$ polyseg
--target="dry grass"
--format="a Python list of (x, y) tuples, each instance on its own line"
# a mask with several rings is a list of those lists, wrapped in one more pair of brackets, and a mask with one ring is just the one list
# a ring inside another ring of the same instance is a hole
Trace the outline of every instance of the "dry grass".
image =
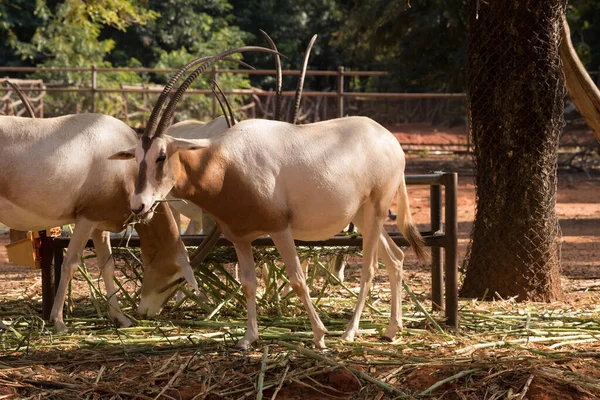
[[(230, 250), (222, 249), (197, 273), (209, 299), (188, 299), (178, 306), (172, 300), (157, 321), (138, 320), (134, 328), (116, 329), (104, 316), (104, 303), (95, 279), (82, 280), (89, 288), (87, 297), (74, 297), (67, 322), (69, 333), (56, 334), (40, 319), (38, 299), (19, 292), (9, 294), (2, 301), (15, 306), (0, 315), (9, 329), (0, 333), (0, 398), (113, 399), (222, 399), (258, 398), (267, 399), (350, 398), (363, 399), (418, 398), (472, 399), (595, 398), (600, 395), (600, 301), (595, 293), (577, 302), (576, 308), (566, 303), (556, 304), (518, 303), (511, 299), (500, 301), (461, 301), (461, 330), (439, 332), (413, 302), (404, 295), (404, 330), (393, 343), (381, 342), (379, 336), (386, 326), (389, 313), (389, 288), (383, 271), (378, 274), (361, 326), (361, 337), (354, 343), (343, 342), (340, 338), (355, 304), (354, 289), (358, 280), (360, 258), (350, 253), (346, 288), (333, 283), (329, 274), (313, 265), (308, 271), (313, 301), (329, 331), (326, 351), (313, 350), (310, 325), (301, 305), (294, 296), (280, 296), (283, 281), (278, 280), (278, 290), (274, 290), (275, 278), (281, 278), (275, 252), (268, 248), (255, 258), (270, 265), (269, 280), (259, 302), (261, 340), (247, 353), (232, 348), (245, 329), (245, 306), (229, 260)], [(119, 280), (130, 293), (130, 297), (120, 296), (125, 312), (132, 313), (139, 281), (134, 254), (120, 252), (122, 272)], [(419, 303), (430, 310), (427, 272), (409, 266), (410, 285)], [(330, 250), (305, 249), (302, 256), (327, 262), (331, 257)], [(432, 313), (433, 317), (443, 326), (442, 313)], [(89, 299), (89, 292), (96, 293), (95, 301)]]

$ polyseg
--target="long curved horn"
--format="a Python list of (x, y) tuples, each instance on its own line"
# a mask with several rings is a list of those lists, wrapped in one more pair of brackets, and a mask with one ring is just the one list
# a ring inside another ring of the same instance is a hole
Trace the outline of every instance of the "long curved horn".
[[(185, 72), (194, 66), (200, 63), (211, 59), (212, 56), (203, 56), (195, 59), (189, 62), (179, 69), (170, 79), (160, 95), (152, 111), (148, 122), (144, 131), (144, 136), (148, 137), (155, 127), (161, 110), (168, 97), (169, 93), (173, 88), (175, 84)], [(223, 60), (234, 62), (251, 69), (256, 69), (245, 62), (228, 57), (224, 57)]]
[[(277, 55), (275, 55), (276, 71), (276, 96), (275, 111), (274, 120), (281, 121), (282, 103), (282, 69), (280, 57)], [(273, 50), (277, 51), (277, 48), (274, 42), (271, 38), (266, 32), (261, 29), (260, 31), (261, 33), (269, 43), (269, 44)]]
[[(225, 94), (218, 84), (214, 79), (213, 82), (214, 85), (213, 92), (219, 103), (223, 112), (225, 118), (227, 122), (228, 127), (230, 128), (235, 125), (235, 121), (231, 106)], [(222, 96), (227, 107), (227, 111), (223, 106), (223, 104), (217, 95), (214, 88), (216, 88), (221, 96)]]
[(192, 268), (197, 269), (204, 260), (208, 254), (215, 246), (220, 236), (220, 232), (215, 225), (209, 232), (201, 243), (197, 249), (190, 257), (190, 264)]
[(167, 106), (160, 120), (154, 136), (159, 137), (163, 135), (175, 111), (175, 107), (180, 100), (184, 93), (188, 88), (198, 77), (202, 73), (209, 67), (217, 61), (232, 54), (248, 51), (258, 51), (282, 55), (282, 54), (271, 49), (255, 46), (246, 46), (234, 49), (230, 49), (210, 58), (193, 71), (180, 86)]
[(310, 52), (315, 41), (317, 37), (316, 33), (312, 38), (307, 47), (304, 58), (302, 69), (300, 74), (296, 91), (295, 98), (293, 113), (292, 117), (290, 121), (292, 124), (296, 124), (298, 114), (299, 110), (302, 92)]
[(36, 118), (34, 110), (32, 105), (29, 99), (20, 89), (17, 85), (13, 84), (10, 80), (3, 81), (10, 86), (20, 99), (25, 107), (28, 113), (30, 118)]
[(219, 94), (215, 88), (213, 86), (212, 91), (223, 113), (223, 115), (226, 121), (228, 128), (231, 128), (231, 123), (227, 114), (227, 112), (223, 103), (220, 98)]

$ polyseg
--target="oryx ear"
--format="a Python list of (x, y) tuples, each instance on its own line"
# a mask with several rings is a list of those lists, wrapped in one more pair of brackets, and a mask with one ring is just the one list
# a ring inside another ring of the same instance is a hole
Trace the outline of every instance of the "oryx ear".
[(107, 158), (110, 160), (128, 160), (134, 158), (135, 158), (135, 152), (136, 148), (134, 146), (133, 148), (123, 151), (118, 152)]
[(184, 139), (174, 138), (171, 143), (175, 151), (196, 150), (209, 147), (210, 145), (210, 140), (206, 139)]

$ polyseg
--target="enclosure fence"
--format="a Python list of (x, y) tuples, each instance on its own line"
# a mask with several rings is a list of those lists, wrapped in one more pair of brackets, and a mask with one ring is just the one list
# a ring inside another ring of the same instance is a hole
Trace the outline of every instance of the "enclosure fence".
[[(350, 71), (341, 66), (335, 71), (308, 70), (306, 75), (328, 80), (329, 90), (319, 91), (307, 90), (303, 93), (298, 123), (314, 122), (352, 115), (367, 116), (386, 126), (397, 125), (411, 126), (415, 132), (440, 130), (449, 134), (455, 140), (432, 141), (428, 138), (409, 135), (402, 143), (405, 150), (442, 149), (454, 152), (471, 151), (471, 141), (466, 129), (467, 109), (465, 93), (400, 93), (360, 92), (353, 88), (356, 79), (384, 77), (388, 73), (384, 71)], [(18, 82), (35, 103), (37, 116), (46, 117), (85, 112), (97, 112), (114, 116), (136, 129), (143, 129), (159, 93), (163, 91), (163, 86), (149, 83), (148, 75), (169, 76), (177, 69), (129, 68), (65, 68), (9, 67), (0, 67), (0, 74)], [(275, 113), (275, 92), (253, 88), (224, 90), (233, 103), (234, 112), (239, 120), (251, 118), (272, 118)], [(186, 92), (175, 116), (178, 120), (192, 118), (201, 120), (214, 119), (221, 111), (211, 89), (191, 88)], [(585, 124), (575, 108), (568, 106), (565, 110), (568, 122), (560, 145), (566, 148), (590, 148), (596, 143), (590, 135), (580, 135)], [(275, 76), (276, 70), (256, 70), (222, 69), (215, 66), (204, 74), (212, 80), (229, 80), (231, 76), (246, 75)], [(2, 111), (3, 115), (22, 115), (25, 110), (10, 88), (0, 86), (5, 100)], [(293, 109), (295, 91), (283, 91), (283, 118), (288, 121)], [(105, 77), (119, 73), (138, 77), (129, 81), (125, 77), (118, 83), (113, 82), (107, 83)], [(298, 77), (300, 70), (286, 70), (282, 73), (291, 78)], [(600, 87), (600, 73), (594, 70), (589, 74)], [(20, 79), (31, 76), (45, 79)], [(146, 81), (134, 83), (136, 79)]]
[[(457, 208), (457, 196), (458, 174), (449, 172), (435, 172), (430, 174), (420, 175), (409, 175), (405, 177), (407, 185), (430, 185), (430, 230), (421, 232), (427, 246), (431, 247), (431, 267), (432, 285), (431, 294), (433, 310), (444, 310), (447, 324), (458, 328), (458, 284), (457, 233), (458, 229)], [(63, 250), (67, 248), (70, 240), (68, 237), (55, 237), (47, 236), (45, 231), (41, 231), (39, 241), (42, 276), (42, 303), (43, 317), (48, 320), (61, 274), (61, 266), (63, 262)], [(326, 240), (314, 241), (296, 241), (296, 246), (329, 246), (358, 247), (362, 246), (362, 236), (338, 235)], [(139, 237), (130, 237), (125, 241), (120, 237), (111, 239), (112, 248), (122, 247), (126, 241), (128, 247), (140, 247)], [(181, 236), (185, 246), (199, 246), (207, 236), (205, 235)], [(252, 246), (274, 246), (271, 237), (260, 237), (252, 242)], [(409, 242), (397, 232), (391, 232), (390, 236), (395, 243), (401, 246), (409, 246)], [(222, 235), (217, 242), (216, 246), (233, 246), (230, 241)], [(90, 239), (85, 247), (93, 247), (93, 243)]]
[[(329, 90), (323, 91), (304, 90), (299, 122), (313, 122), (351, 115), (366, 115), (384, 124), (426, 123), (449, 124), (464, 121), (465, 111), (465, 93), (386, 93), (349, 91), (351, 80), (386, 76), (386, 71), (350, 71), (341, 66), (335, 71), (308, 70), (306, 75), (326, 79)], [(0, 67), (0, 73), (8, 77), (47, 76), (43, 92), (48, 95), (46, 116), (86, 112), (99, 112), (111, 115), (124, 121), (134, 127), (143, 127), (147, 116), (163, 86), (146, 83), (112, 83), (107, 88), (101, 76), (120, 73), (140, 76), (157, 75), (170, 75), (178, 69), (130, 68), (49, 68), (27, 67)], [(270, 118), (274, 113), (275, 92), (251, 88), (224, 90), (225, 94), (239, 100), (235, 113), (241, 118)], [(184, 96), (203, 103), (207, 107), (199, 107), (186, 117), (199, 119), (214, 118), (221, 113), (211, 88), (190, 88)], [(275, 75), (276, 70), (256, 70), (222, 69), (215, 66), (206, 73), (213, 81), (229, 75)], [(283, 109), (285, 118), (292, 113), (295, 91), (284, 91)], [(284, 76), (299, 76), (300, 70), (283, 70)], [(66, 100), (64, 96), (71, 96), (71, 101)], [(80, 82), (74, 86), (70, 81)]]

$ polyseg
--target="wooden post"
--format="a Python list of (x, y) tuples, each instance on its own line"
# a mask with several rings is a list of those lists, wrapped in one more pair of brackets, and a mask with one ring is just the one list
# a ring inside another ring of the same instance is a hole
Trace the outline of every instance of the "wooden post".
[[(432, 290), (432, 308), (434, 311), (443, 309), (443, 281), (442, 256), (442, 248), (437, 246), (431, 246)], [(431, 230), (434, 235), (442, 229), (442, 191), (440, 185), (432, 185), (430, 188), (430, 208)]]
[(91, 112), (94, 113), (96, 112), (95, 95), (96, 91), (97, 75), (96, 67), (93, 65), (91, 68), (91, 89), (92, 93), (91, 104)]
[(40, 246), (39, 252), (41, 260), (42, 286), (42, 315), (45, 320), (49, 319), (55, 296), (55, 270), (52, 264), (54, 253), (52, 244), (53, 238), (47, 236), (45, 231), (40, 231)]
[(344, 117), (344, 101), (343, 97), (344, 89), (344, 69), (343, 65), (338, 67), (337, 86), (337, 90), (338, 112), (338, 118), (340, 118)]
[(448, 325), (458, 328), (459, 324), (458, 311), (458, 269), (457, 246), (458, 219), (457, 218), (457, 183), (458, 178), (457, 173), (446, 173), (442, 176), (445, 188), (445, 234), (446, 238), (445, 253), (445, 282), (446, 290), (445, 307), (447, 322)]

